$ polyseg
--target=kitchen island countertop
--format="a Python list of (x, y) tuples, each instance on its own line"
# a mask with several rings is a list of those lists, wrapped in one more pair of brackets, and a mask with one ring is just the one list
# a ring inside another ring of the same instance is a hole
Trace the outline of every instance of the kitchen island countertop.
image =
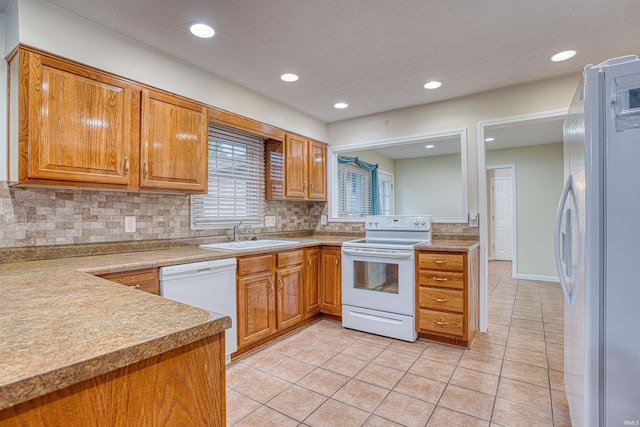
[[(330, 236), (314, 236), (300, 239), (298, 244), (233, 252), (203, 249), (197, 246), (181, 246), (175, 248), (0, 264), (0, 313), (2, 336), (0, 351), (0, 410), (137, 362), (223, 331), (231, 327), (231, 319), (221, 314), (208, 312), (99, 278), (94, 275), (279, 251), (322, 245), (338, 246), (354, 237)], [(437, 240), (416, 249), (452, 251), (469, 251), (478, 242)]]

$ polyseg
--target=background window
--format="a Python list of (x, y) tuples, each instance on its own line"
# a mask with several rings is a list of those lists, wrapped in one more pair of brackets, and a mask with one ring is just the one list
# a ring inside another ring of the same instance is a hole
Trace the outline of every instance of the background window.
[(261, 137), (219, 125), (210, 124), (208, 143), (208, 195), (191, 195), (191, 229), (219, 228), (242, 222), (246, 224), (263, 224), (265, 206), (264, 195), (264, 142)]
[(378, 185), (380, 205), (379, 204), (380, 210), (379, 215), (394, 215), (394, 175), (391, 173), (383, 171), (378, 171)]
[(338, 184), (339, 188), (338, 215), (342, 218), (363, 218), (367, 215), (372, 214), (372, 206), (371, 202), (372, 198), (372, 186), (371, 171), (364, 169), (354, 164), (338, 164)]

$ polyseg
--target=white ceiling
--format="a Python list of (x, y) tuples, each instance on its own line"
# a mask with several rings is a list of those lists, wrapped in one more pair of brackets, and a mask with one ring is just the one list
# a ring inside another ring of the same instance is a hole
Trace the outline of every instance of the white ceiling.
[(489, 137), (493, 137), (494, 141), (484, 143), (487, 150), (491, 150), (507, 148), (513, 148), (536, 145), (540, 145), (563, 142), (563, 129), (564, 117), (545, 121), (525, 122), (516, 123), (512, 125), (500, 125), (499, 127), (491, 128), (485, 130), (485, 139)]
[[(453, 136), (453, 137), (425, 139), (420, 141), (416, 141), (406, 144), (395, 144), (391, 146), (373, 149), (376, 152), (381, 155), (394, 160), (415, 158), (436, 156), (452, 154), (461, 152), (460, 136)], [(426, 145), (433, 145), (433, 148), (426, 148)]]
[[(329, 122), (462, 96), (502, 87), (578, 72), (588, 63), (597, 63), (614, 56), (640, 53), (639, 0), (257, 0), (48, 0), (53, 4), (169, 55), (205, 69), (324, 121)], [(188, 23), (204, 20), (213, 25), (218, 34), (212, 39), (196, 39), (187, 32)], [(564, 49), (576, 49), (579, 55), (564, 63), (550, 63), (549, 56)], [(285, 72), (299, 73), (300, 81), (290, 84), (280, 81), (279, 76)], [(431, 91), (423, 89), (423, 84), (431, 79), (442, 80), (443, 88)], [(346, 110), (335, 110), (332, 105), (339, 101), (350, 103)]]

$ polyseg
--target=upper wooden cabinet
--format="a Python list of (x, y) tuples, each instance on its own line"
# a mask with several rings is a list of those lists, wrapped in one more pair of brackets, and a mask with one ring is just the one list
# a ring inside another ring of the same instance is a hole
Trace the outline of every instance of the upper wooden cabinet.
[(11, 180), (26, 184), (76, 185), (84, 183), (90, 186), (130, 189), (137, 187), (137, 177), (132, 174), (132, 167), (137, 155), (137, 146), (139, 135), (138, 120), (132, 119), (140, 113), (139, 90), (125, 80), (56, 58), (22, 49), (11, 59), (10, 88), (10, 102), (12, 119), (10, 124), (11, 148), (10, 170)]
[(207, 131), (206, 108), (180, 97), (152, 90), (144, 86), (96, 69), (37, 51), (21, 47), (10, 57), (9, 96), (9, 180), (12, 184), (27, 185), (31, 184), (129, 190), (139, 189), (197, 193), (206, 192), (207, 150)]
[(144, 90), (142, 96), (142, 130), (140, 187), (145, 188), (152, 188), (174, 190), (178, 189), (193, 193), (207, 193), (207, 140), (208, 132), (206, 108), (200, 104), (156, 91)]
[(266, 198), (270, 200), (316, 200), (321, 201), (326, 200), (326, 144), (308, 139), (295, 134), (286, 134), (284, 141), (268, 140), (266, 146)]

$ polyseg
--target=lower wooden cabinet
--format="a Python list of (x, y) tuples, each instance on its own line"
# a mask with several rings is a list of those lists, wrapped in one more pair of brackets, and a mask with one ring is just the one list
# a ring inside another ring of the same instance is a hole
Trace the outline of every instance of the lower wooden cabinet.
[(97, 276), (99, 277), (147, 292), (157, 295), (160, 295), (159, 282), (158, 268), (151, 268), (147, 269), (143, 269), (122, 272), (110, 273)]
[(30, 400), (0, 411), (0, 426), (63, 426), (73, 427), (96, 426), (224, 426), (226, 422), (224, 343), (224, 332), (183, 346)]
[(329, 314), (337, 316), (342, 316), (341, 297), (341, 251), (340, 247), (323, 247), (321, 250), (320, 298), (319, 304), (321, 313)]
[(306, 263), (305, 268), (305, 279), (304, 292), (303, 315), (304, 318), (309, 318), (314, 316), (320, 312), (319, 295), (320, 273), (320, 248), (307, 248), (305, 252)]
[(297, 250), (277, 254), (276, 285), (277, 283), (276, 302), (276, 325), (277, 329), (282, 329), (299, 323), (303, 318), (304, 277), (303, 272), (304, 250)]
[(237, 286), (237, 302), (238, 306), (237, 315), (238, 348), (267, 337), (276, 331), (275, 305), (274, 286), (274, 275), (271, 271), (255, 273), (244, 277), (238, 277)]
[(303, 320), (304, 270), (304, 250), (295, 250), (276, 254), (272, 254), (242, 257), (238, 259), (237, 302), (238, 347), (241, 348), (267, 338), (280, 330), (293, 326)]
[(478, 248), (465, 252), (457, 253), (433, 251), (418, 251), (416, 266), (416, 312), (417, 326), (420, 337), (466, 347), (471, 345), (478, 331), (478, 295), (479, 269)]

